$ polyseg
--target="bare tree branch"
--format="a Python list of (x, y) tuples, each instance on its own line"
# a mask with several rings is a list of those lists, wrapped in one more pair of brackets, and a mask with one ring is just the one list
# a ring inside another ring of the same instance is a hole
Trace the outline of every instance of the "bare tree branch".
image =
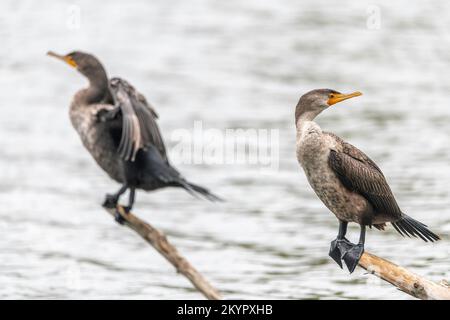
[[(426, 300), (450, 300), (450, 286), (444, 281), (439, 284), (423, 278), (398, 265), (369, 253), (364, 252), (359, 262), (359, 266), (371, 273), (393, 285), (402, 291), (416, 298)], [(194, 286), (199, 291), (208, 299), (213, 300), (218, 300), (222, 299), (221, 295), (185, 258), (181, 256), (176, 248), (169, 243), (165, 235), (160, 231), (131, 213), (126, 214), (122, 206), (118, 206), (118, 211), (124, 220), (124, 224), (136, 232), (146, 241), (151, 245), (175, 267), (178, 272), (184, 275)], [(115, 209), (109, 208), (105, 208), (110, 215), (115, 216)]]
[[(201, 293), (208, 299), (213, 300), (221, 300), (221, 295), (187, 260), (184, 257), (180, 255), (178, 251), (173, 245), (169, 243), (166, 237), (163, 233), (152, 226), (131, 213), (126, 213), (121, 205), (116, 208), (124, 220), (124, 224), (136, 232), (146, 241), (151, 245), (175, 267), (177, 271), (185, 276), (194, 286)], [(116, 209), (112, 208), (108, 208), (104, 207), (110, 215), (115, 216)]]
[(444, 281), (440, 284), (430, 281), (419, 276), (402, 267), (396, 265), (391, 262), (366, 252), (364, 252), (359, 262), (359, 266), (371, 273), (388, 282), (396, 287), (400, 290), (416, 298), (424, 300), (450, 300), (450, 287)]

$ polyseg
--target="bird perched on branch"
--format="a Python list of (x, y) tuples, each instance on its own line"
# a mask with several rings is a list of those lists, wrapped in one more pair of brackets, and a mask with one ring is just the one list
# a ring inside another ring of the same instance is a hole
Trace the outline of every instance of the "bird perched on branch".
[[(314, 120), (320, 113), (336, 103), (361, 95), (360, 91), (349, 94), (342, 94), (332, 89), (317, 89), (302, 95), (296, 107), (295, 117), (297, 136), (296, 152), (298, 161), (303, 168), (310, 184), (317, 195), (331, 212), (339, 219), (339, 232), (336, 240), (331, 243), (329, 255), (342, 267), (342, 259), (347, 266), (350, 272), (353, 272), (364, 250), (366, 226), (372, 226), (383, 231), (388, 221), (402, 235), (418, 237), (425, 241), (439, 241), (439, 236), (430, 231), (424, 224), (412, 218), (401, 211), (387, 182), (379, 167), (366, 155), (361, 151), (332, 133), (323, 131)], [(345, 238), (348, 222), (354, 222), (360, 224), (361, 230), (358, 244), (352, 244)]]
[[(193, 195), (198, 194), (212, 201), (221, 199), (204, 188), (188, 181), (170, 164), (159, 128), (156, 121), (158, 117), (154, 109), (138, 91), (126, 81), (120, 78), (109, 79), (104, 67), (96, 57), (90, 54), (78, 51), (64, 55), (60, 55), (50, 51), (48, 55), (63, 61), (77, 70), (89, 80), (89, 87), (80, 90), (75, 94), (70, 107), (70, 118), (84, 145), (101, 168), (113, 179), (123, 185), (116, 193), (107, 195), (103, 206), (116, 207), (120, 198), (129, 188), (129, 203), (124, 208), (127, 213), (132, 209), (135, 199), (135, 189), (141, 189), (149, 191), (166, 187), (181, 187)], [(119, 213), (115, 216), (118, 222), (123, 222)]]

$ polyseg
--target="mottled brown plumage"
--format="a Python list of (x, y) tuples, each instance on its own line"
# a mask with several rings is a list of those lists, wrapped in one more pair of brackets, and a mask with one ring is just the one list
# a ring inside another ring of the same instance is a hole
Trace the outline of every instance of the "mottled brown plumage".
[(183, 188), (192, 194), (199, 194), (210, 200), (220, 199), (204, 188), (189, 182), (169, 163), (164, 143), (158, 126), (156, 122), (157, 115), (153, 108), (149, 105), (143, 95), (127, 82), (119, 78), (108, 79), (106, 71), (98, 59), (90, 54), (76, 51), (65, 55), (58, 55), (49, 51), (50, 56), (56, 57), (74, 67), (89, 80), (89, 86), (77, 92), (72, 101), (69, 113), (72, 124), (78, 133), (84, 145), (99, 165), (110, 177), (123, 185), (117, 193), (107, 196), (106, 205), (115, 207), (120, 197), (126, 190), (130, 189), (129, 205), (124, 208), (131, 211), (134, 202), (135, 189), (141, 189), (149, 191), (170, 186)]
[[(332, 136), (342, 147), (342, 151), (330, 150), (329, 159), (329, 165), (338, 177), (343, 185), (350, 191), (358, 193), (366, 198), (367, 201), (372, 205), (374, 218), (365, 222), (368, 226), (373, 224), (378, 228), (382, 230), (385, 224), (383, 220), (391, 221), (395, 221), (401, 218), (402, 213), (388, 184), (381, 170), (370, 158), (357, 148), (331, 133), (323, 133)], [(379, 223), (381, 219), (383, 222)]]
[[(439, 240), (439, 236), (430, 231), (426, 226), (403, 213), (399, 207), (391, 190), (381, 170), (370, 158), (357, 148), (331, 133), (322, 131), (320, 127), (312, 120), (328, 107), (341, 101), (360, 95), (360, 93), (344, 95), (334, 90), (326, 89), (312, 90), (301, 97), (296, 108), (295, 117), (297, 132), (297, 158), (304, 170), (310, 184), (318, 196), (340, 221), (340, 230), (337, 240), (333, 241), (330, 253), (333, 259), (340, 264), (341, 257), (352, 272), (362, 252), (365, 236), (365, 226), (374, 226), (378, 229), (383, 230), (387, 222), (391, 223), (400, 234), (410, 236), (419, 237), (425, 241), (434, 241)], [(355, 222), (361, 225), (361, 233), (359, 245), (352, 245), (345, 238), (346, 227), (348, 222)]]

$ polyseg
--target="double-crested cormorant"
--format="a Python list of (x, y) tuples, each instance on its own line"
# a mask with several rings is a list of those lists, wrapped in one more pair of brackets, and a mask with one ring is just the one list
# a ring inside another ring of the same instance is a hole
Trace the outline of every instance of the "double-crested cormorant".
[[(148, 191), (170, 186), (183, 188), (192, 194), (199, 194), (210, 200), (221, 200), (206, 189), (185, 180), (182, 176), (169, 162), (163, 140), (156, 121), (158, 117), (155, 111), (146, 100), (144, 96), (137, 91), (125, 80), (118, 78), (108, 79), (106, 71), (98, 59), (90, 54), (77, 51), (64, 55), (59, 55), (49, 51), (47, 55), (60, 59), (76, 69), (89, 80), (89, 86), (77, 92), (74, 97), (70, 107), (70, 118), (84, 145), (101, 168), (113, 179), (123, 185), (115, 194), (107, 194), (104, 205), (108, 207), (116, 207), (120, 197), (129, 189), (129, 202), (124, 211), (128, 212), (132, 209), (135, 198), (135, 189), (142, 189)], [(117, 212), (116, 221), (122, 222)]]
[[(439, 236), (430, 231), (427, 226), (413, 219), (401, 211), (383, 174), (379, 168), (370, 158), (357, 148), (331, 133), (322, 131), (318, 124), (313, 121), (322, 111), (339, 102), (361, 95), (361, 93), (342, 94), (334, 90), (326, 89), (317, 89), (304, 94), (300, 99), (296, 107), (295, 116), (297, 136), (296, 154), (299, 162), (303, 168), (310, 184), (317, 195), (327, 207), (331, 211), (335, 214), (339, 221), (339, 232), (336, 240), (331, 243), (329, 255), (342, 267), (341, 259), (345, 262), (350, 272), (353, 272), (364, 250), (365, 234), (365, 226), (373, 226), (383, 231), (389, 221), (401, 235), (419, 237), (425, 241), (439, 241)], [(354, 222), (360, 224), (361, 228), (359, 243), (355, 245), (348, 241), (345, 237), (348, 222)]]

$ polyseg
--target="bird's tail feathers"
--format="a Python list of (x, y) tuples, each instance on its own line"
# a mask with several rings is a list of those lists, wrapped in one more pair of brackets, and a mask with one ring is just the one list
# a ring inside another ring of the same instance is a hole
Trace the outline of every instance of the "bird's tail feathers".
[(405, 214), (404, 214), (401, 219), (395, 222), (392, 222), (393, 227), (403, 236), (414, 237), (418, 237), (426, 242), (430, 241), (433, 242), (442, 239), (437, 235), (428, 229), (426, 225), (416, 220)]
[(224, 200), (210, 192), (209, 190), (205, 188), (186, 181), (183, 181), (181, 184), (182, 187), (193, 196), (198, 198), (198, 194), (202, 196), (206, 199), (213, 202), (223, 202)]

